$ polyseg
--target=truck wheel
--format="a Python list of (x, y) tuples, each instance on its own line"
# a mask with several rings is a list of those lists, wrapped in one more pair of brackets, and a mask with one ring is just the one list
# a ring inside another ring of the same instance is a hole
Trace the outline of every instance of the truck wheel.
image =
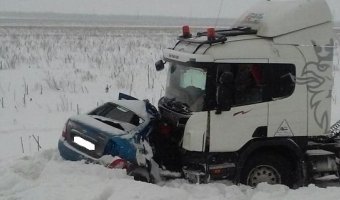
[(241, 173), (241, 183), (254, 187), (258, 184), (262, 182), (266, 182), (269, 184), (283, 184), (292, 187), (294, 182), (293, 167), (292, 169), (290, 161), (283, 157), (278, 155), (269, 155), (259, 154), (261, 155), (256, 155), (249, 159), (246, 163)]

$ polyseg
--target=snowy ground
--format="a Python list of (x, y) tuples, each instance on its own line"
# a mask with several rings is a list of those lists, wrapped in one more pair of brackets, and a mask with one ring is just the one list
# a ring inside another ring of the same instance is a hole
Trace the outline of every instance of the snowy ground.
[(144, 99), (148, 99), (155, 104), (164, 91), (165, 73), (155, 73), (154, 62), (161, 58), (161, 49), (173, 42), (178, 31), (173, 29), (165, 30), (146, 28), (111, 29), (81, 28), (0, 28), (0, 134), (2, 139), (0, 143), (0, 158), (35, 152), (38, 148), (33, 136), (38, 137), (43, 148), (55, 148), (58, 137), (65, 121), (69, 116), (79, 113), (84, 113), (103, 103), (117, 98), (119, 92), (124, 92)]
[[(183, 180), (172, 181), (157, 185), (135, 182), (121, 170), (111, 170), (95, 165), (87, 165), (81, 162), (69, 162), (61, 159), (56, 148), (63, 125), (69, 116), (87, 111), (106, 101), (117, 98), (119, 90), (143, 99), (148, 98), (155, 104), (164, 91), (165, 76), (164, 72), (156, 74), (153, 63), (161, 57), (161, 49), (172, 44), (180, 30), (172, 28), (85, 28), (64, 28), (52, 27), (48, 28), (0, 27), (0, 169), (0, 200), (29, 199), (35, 200), (42, 199), (83, 200), (136, 199), (211, 199), (250, 200), (289, 199), (340, 199), (340, 188), (336, 187), (319, 188), (313, 185), (292, 191), (284, 186), (271, 186), (263, 183), (254, 189), (244, 186), (236, 186), (229, 183), (213, 183), (205, 185), (192, 185)], [(338, 90), (334, 93), (333, 102), (338, 105), (340, 98), (340, 80), (336, 78), (335, 85)], [(340, 51), (336, 51), (335, 76), (340, 78), (339, 63)], [(334, 106), (333, 111), (333, 121), (340, 118), (339, 106)], [(42, 149), (38, 148), (37, 139)], [(340, 38), (340, 30), (337, 37)]]

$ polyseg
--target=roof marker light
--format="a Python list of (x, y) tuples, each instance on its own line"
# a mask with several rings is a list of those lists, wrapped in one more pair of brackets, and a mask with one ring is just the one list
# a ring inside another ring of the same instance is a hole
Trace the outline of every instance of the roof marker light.
[(183, 36), (184, 38), (188, 38), (192, 37), (192, 34), (190, 32), (190, 27), (187, 25), (186, 25), (182, 27)]
[(212, 41), (216, 39), (215, 29), (213, 28), (208, 28), (207, 31), (207, 36), (209, 41)]

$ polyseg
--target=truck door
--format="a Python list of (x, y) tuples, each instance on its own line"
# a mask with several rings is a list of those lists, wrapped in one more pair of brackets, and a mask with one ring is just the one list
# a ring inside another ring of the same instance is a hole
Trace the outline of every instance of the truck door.
[(257, 62), (241, 63), (236, 61), (235, 63), (229, 62), (226, 64), (218, 64), (216, 78), (225, 70), (232, 72), (233, 76), (233, 85), (231, 109), (228, 111), (222, 111), (220, 114), (215, 111), (210, 111), (210, 148), (209, 146), (210, 152), (230, 152), (239, 150), (242, 146), (252, 139), (253, 136), (257, 134), (261, 135), (267, 131), (268, 121), (268, 103), (266, 78), (266, 69), (268, 66), (268, 60), (265, 59)]

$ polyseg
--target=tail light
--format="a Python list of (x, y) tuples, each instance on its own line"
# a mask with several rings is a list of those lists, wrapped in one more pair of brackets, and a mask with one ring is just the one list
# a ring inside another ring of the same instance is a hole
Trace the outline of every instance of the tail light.
[(222, 178), (226, 176), (227, 176), (227, 169), (225, 168), (213, 168), (215, 169), (211, 169), (209, 170), (211, 177), (218, 179)]
[(214, 28), (208, 28), (207, 31), (207, 36), (209, 41), (212, 41), (216, 39), (216, 35), (215, 30)]
[(222, 174), (223, 170), (224, 169), (212, 169), (209, 171), (213, 174), (217, 175)]
[(127, 167), (127, 162), (124, 160), (120, 158), (116, 158), (118, 159), (114, 159), (111, 164), (110, 163), (107, 167), (111, 169), (126, 169)]
[(185, 38), (189, 38), (193, 35), (190, 33), (190, 27), (187, 25), (186, 25), (182, 27), (182, 31), (184, 39)]

